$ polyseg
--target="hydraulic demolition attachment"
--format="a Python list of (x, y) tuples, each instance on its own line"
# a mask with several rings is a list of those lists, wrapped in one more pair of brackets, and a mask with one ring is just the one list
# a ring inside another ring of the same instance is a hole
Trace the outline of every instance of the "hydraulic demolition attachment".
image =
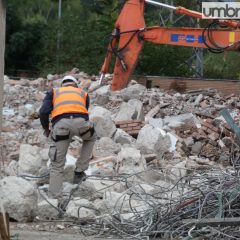
[(174, 11), (178, 14), (186, 15), (195, 18), (203, 18), (202, 13), (190, 10), (180, 6), (176, 7), (150, 0), (128, 0), (125, 3), (119, 15), (112, 33), (106, 56), (101, 71), (101, 82), (104, 78), (104, 76), (109, 70), (112, 54), (116, 57), (116, 61), (113, 74), (112, 89), (113, 91), (125, 88), (128, 83), (130, 76), (134, 70), (140, 53), (143, 47), (145, 41), (151, 42), (157, 44), (164, 44), (200, 48), (206, 48), (215, 53), (220, 53), (227, 50), (232, 51), (239, 50), (240, 42), (240, 22), (233, 20), (208, 20), (208, 25), (204, 28), (188, 28), (166, 27), (157, 26), (149, 27), (145, 27), (144, 12), (145, 3), (170, 9)]

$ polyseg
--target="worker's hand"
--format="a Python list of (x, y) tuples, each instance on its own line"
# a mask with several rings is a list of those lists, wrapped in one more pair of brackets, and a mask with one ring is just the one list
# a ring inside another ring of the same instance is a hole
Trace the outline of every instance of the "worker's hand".
[(51, 132), (49, 129), (45, 129), (44, 132), (44, 136), (49, 137), (49, 136)]

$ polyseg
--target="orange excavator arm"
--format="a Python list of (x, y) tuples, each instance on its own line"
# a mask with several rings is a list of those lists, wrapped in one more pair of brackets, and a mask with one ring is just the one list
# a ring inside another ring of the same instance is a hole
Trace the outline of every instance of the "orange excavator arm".
[(144, 17), (144, 8), (145, 2), (152, 4), (170, 8), (179, 14), (187, 15), (196, 18), (202, 18), (202, 14), (182, 7), (175, 7), (149, 0), (127, 0), (123, 7), (116, 22), (105, 60), (101, 70), (101, 81), (103, 80), (104, 74), (108, 72), (112, 56), (113, 53), (116, 58), (112, 83), (112, 90), (114, 91), (123, 89), (127, 86), (130, 76), (134, 70), (140, 53), (143, 47), (144, 42), (147, 41), (157, 44), (166, 44), (170, 45), (203, 48), (207, 48), (214, 52), (221, 52), (227, 50), (240, 50), (240, 30), (237, 29), (240, 27), (240, 22), (232, 20), (228, 20), (210, 21), (210, 22), (207, 28), (177, 28), (173, 27), (169, 28), (156, 26), (152, 27), (146, 27)]

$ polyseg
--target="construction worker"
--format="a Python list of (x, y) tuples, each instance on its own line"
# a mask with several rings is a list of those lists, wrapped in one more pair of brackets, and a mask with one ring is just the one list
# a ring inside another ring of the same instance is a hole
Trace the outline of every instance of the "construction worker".
[[(46, 94), (39, 112), (41, 124), (44, 129), (44, 132), (47, 137), (51, 134), (53, 142), (50, 147), (49, 152), (49, 157), (51, 161), (50, 171), (49, 196), (51, 198), (62, 199), (63, 172), (69, 145), (73, 136), (78, 136), (82, 138), (83, 142), (80, 156), (77, 160), (74, 175), (74, 184), (78, 184), (82, 181), (86, 179), (86, 175), (84, 171), (88, 169), (89, 163), (96, 137), (92, 124), (89, 122), (88, 109), (90, 103), (88, 94), (85, 91), (78, 87), (78, 82), (73, 76), (65, 76), (62, 80), (60, 88), (54, 88)], [(52, 131), (50, 131), (49, 124), (49, 116), (51, 113)]]

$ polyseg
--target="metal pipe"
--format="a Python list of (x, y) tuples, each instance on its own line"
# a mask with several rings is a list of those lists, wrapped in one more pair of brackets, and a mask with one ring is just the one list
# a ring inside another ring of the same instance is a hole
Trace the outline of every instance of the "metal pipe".
[(57, 40), (57, 71), (59, 74), (59, 60), (60, 50), (61, 34), (61, 29), (60, 31), (61, 24), (62, 8), (62, 0), (59, 0), (58, 7), (58, 25)]
[(150, 0), (145, 0), (146, 3), (156, 6), (159, 6), (167, 8), (172, 10), (176, 10), (176, 7), (166, 4), (154, 1)]

